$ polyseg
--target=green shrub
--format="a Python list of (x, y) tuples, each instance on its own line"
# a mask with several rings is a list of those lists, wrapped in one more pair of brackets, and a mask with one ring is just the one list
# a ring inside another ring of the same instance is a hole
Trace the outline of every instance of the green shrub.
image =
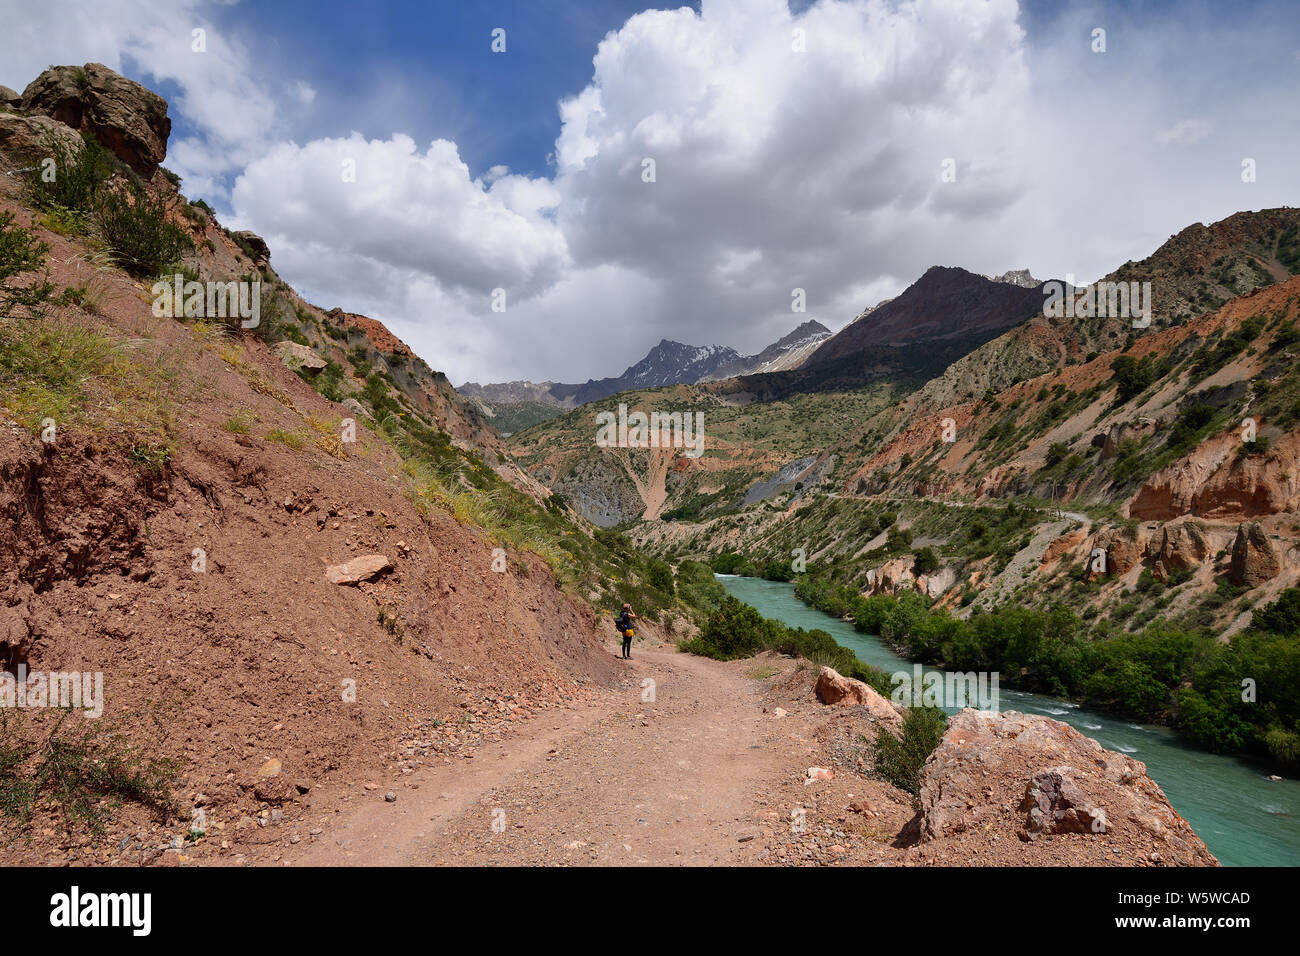
[(887, 537), (886, 547), (889, 552), (895, 554), (905, 552), (910, 549), (913, 538), (912, 532), (908, 529), (899, 528), (895, 526), (890, 528)]
[(1215, 419), (1215, 408), (1200, 402), (1194, 402), (1181, 409), (1178, 414), (1166, 445), (1173, 451), (1179, 453), (1185, 452), (1198, 443), (1202, 435)]
[(1123, 485), (1133, 481), (1143, 476), (1146, 470), (1142, 457), (1142, 446), (1140, 441), (1134, 438), (1126, 438), (1121, 441), (1118, 453), (1111, 467), (1111, 475), (1117, 484)]
[(1268, 350), (1271, 352), (1280, 350), (1300, 343), (1300, 331), (1294, 323), (1287, 323), (1276, 332)]
[(901, 740), (883, 727), (877, 729), (874, 759), (876, 772), (883, 779), (900, 789), (913, 795), (914, 803), (919, 806), (920, 775), (925, 762), (937, 747), (946, 728), (947, 718), (943, 710), (937, 707), (921, 706), (908, 708), (904, 717)]
[(87, 721), (70, 709), (59, 714), (48, 731), (42, 731), (39, 722), (26, 719), (22, 711), (0, 710), (0, 812), (25, 826), (31, 819), (38, 801), (59, 809), (69, 832), (80, 823), (94, 833), (101, 833), (114, 805), (127, 801), (146, 807), (158, 822), (166, 822), (178, 810), (170, 790), (179, 766), (172, 760), (143, 757), (134, 752), (125, 734), (110, 731), (107, 725)]
[(343, 368), (336, 362), (328, 361), (325, 367), (318, 372), (314, 376), (302, 369), (297, 369), (298, 375), (310, 384), (324, 397), (333, 402), (341, 402), (348, 397), (344, 377)]
[(53, 178), (46, 176), (39, 165), (30, 179), (30, 189), (33, 203), (41, 209), (61, 209), (81, 213), (92, 212), (95, 199), (104, 184), (123, 166), (113, 154), (91, 137), (83, 136), (83, 147), (79, 150), (70, 150), (64, 143), (53, 141), (48, 142), (49, 155), (54, 161)]
[(913, 570), (915, 575), (929, 575), (939, 568), (939, 560), (931, 547), (923, 547), (915, 552), (914, 557)]
[(171, 442), (142, 442), (133, 446), (128, 453), (128, 457), (131, 461), (142, 469), (149, 472), (163, 472), (168, 468), (174, 449)]
[(679, 563), (676, 574), (676, 591), (683, 601), (692, 607), (707, 611), (711, 611), (718, 606), (726, 595), (725, 590), (715, 577), (711, 569), (701, 562), (687, 560)]
[(1271, 756), (1286, 764), (1295, 765), (1300, 764), (1300, 734), (1279, 727), (1275, 727), (1266, 733), (1264, 739), (1266, 748)]
[(119, 265), (130, 274), (138, 278), (154, 277), (176, 262), (194, 247), (187, 231), (169, 221), (167, 214), (167, 202), (161, 197), (152, 200), (143, 188), (132, 182), (128, 188), (104, 190), (96, 202), (95, 213), (96, 224)]
[(671, 567), (662, 560), (652, 559), (649, 563), (646, 579), (649, 585), (671, 596), (675, 589), (673, 574)]
[(13, 213), (0, 211), (0, 317), (31, 317), (39, 313), (54, 292), (54, 286), (44, 278), (33, 278), (25, 284), (13, 282), (18, 276), (36, 271), (44, 267), (49, 249), (48, 245), (35, 239), (29, 231), (15, 224)]
[(1244, 350), (1258, 337), (1264, 326), (1264, 317), (1253, 316), (1243, 320), (1236, 329), (1226, 330), (1213, 347), (1208, 343), (1198, 350), (1197, 357), (1192, 369), (1194, 378), (1198, 379), (1207, 377), (1223, 367)]
[(884, 695), (890, 692), (889, 676), (882, 671), (864, 664), (848, 649), (838, 644), (830, 634), (819, 629), (808, 631), (762, 617), (756, 609), (728, 594), (706, 621), (695, 638), (679, 645), (680, 650), (719, 660), (731, 660), (753, 656), (767, 650), (804, 658), (818, 665), (832, 667), (843, 675), (864, 681)]
[(795, 579), (796, 574), (793, 568), (792, 561), (788, 560), (783, 561), (773, 560), (765, 563), (761, 570), (761, 576), (767, 580), (783, 582), (789, 582)]
[(710, 562), (710, 566), (716, 574), (739, 574), (742, 566), (748, 564), (748, 560), (743, 555), (733, 552), (724, 552), (713, 557)]

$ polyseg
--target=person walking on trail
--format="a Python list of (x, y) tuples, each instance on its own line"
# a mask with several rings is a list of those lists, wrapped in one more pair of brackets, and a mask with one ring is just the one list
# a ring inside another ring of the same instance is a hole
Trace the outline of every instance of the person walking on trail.
[(620, 615), (616, 618), (615, 625), (622, 637), (622, 659), (631, 659), (630, 651), (634, 632), (633, 622), (636, 616), (628, 603), (624, 603)]

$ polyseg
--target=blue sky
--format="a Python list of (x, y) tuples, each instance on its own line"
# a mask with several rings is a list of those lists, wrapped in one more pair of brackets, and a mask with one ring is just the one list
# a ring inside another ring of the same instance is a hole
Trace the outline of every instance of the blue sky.
[[(0, 83), (20, 89), (49, 63), (104, 62), (167, 96), (174, 125), (166, 165), (184, 176), (187, 195), (208, 199), (228, 225), (264, 234), (278, 272), (312, 301), (378, 316), (451, 380), (582, 379), (618, 373), (663, 337), (755, 352), (809, 317), (838, 329), (867, 305), (898, 292), (935, 263), (991, 274), (1028, 266), (1039, 277), (1097, 278), (1128, 259), (1143, 258), (1178, 229), (1243, 210), (1295, 204), (1300, 191), (1300, 136), (1294, 92), (1300, 88), (1300, 22), (1292, 2), (1055, 2), (1051, 0), (716, 0), (656, 9), (621, 0), (421, 3), (278, 0), (0, 1)], [(805, 288), (809, 313), (791, 314), (792, 289)], [(506, 29), (506, 54), (491, 52), (491, 30)], [(203, 54), (192, 51), (192, 29), (206, 30)], [(952, 160), (957, 180), (940, 181), (940, 164)], [(1256, 181), (1242, 182), (1241, 163), (1257, 164)], [(501, 314), (489, 306), (498, 289), (510, 304)], [(1096, 28), (1107, 34), (1104, 54), (1092, 48)], [(653, 182), (642, 179), (645, 160), (657, 163)]]
[[(298, 135), (345, 135), (353, 129), (375, 138), (388, 136), (396, 119), (418, 138), (444, 137), (456, 141), (473, 170), (500, 164), (530, 175), (544, 175), (558, 129), (557, 101), (582, 89), (591, 78), (591, 59), (601, 38), (650, 5), (632, 0), (569, 2), (565, 0), (515, 0), (495, 4), (442, 0), (432, 2), (280, 0), (213, 10), (217, 26), (247, 35), (256, 55), (282, 61), (317, 89), (322, 107), (305, 116), (295, 130)], [(501, 57), (490, 50), (491, 31), (499, 27), (507, 30), (507, 57)], [(357, 92), (383, 90), (378, 113), (368, 96), (358, 100)]]
[[(372, 137), (388, 136), (397, 117), (417, 139), (443, 137), (456, 141), (462, 156), (476, 173), (500, 163), (527, 175), (546, 176), (559, 124), (556, 103), (582, 89), (591, 79), (591, 58), (599, 41), (635, 14), (650, 9), (700, 8), (700, 2), (650, 4), (632, 0), (505, 0), (485, 4), (460, 0), (371, 0), (362, 6), (346, 0), (276, 0), (212, 8), (213, 20), (220, 27), (247, 35), (256, 55), (283, 61), (316, 88), (321, 103), (289, 131), (298, 136), (344, 135), (354, 129)], [(1229, 23), (1252, 44), (1266, 38), (1287, 11), (1284, 4), (1144, 0), (1078, 5), (1055, 0), (1024, 0), (1019, 19), (1032, 45), (1069, 26), (1072, 14), (1082, 7), (1097, 10), (1096, 19), (1110, 27), (1112, 51), (1124, 56), (1122, 25), (1157, 27), (1164, 22), (1191, 18), (1208, 30)], [(506, 28), (509, 58), (504, 60), (489, 49), (492, 29)], [(1189, 96), (1202, 95), (1193, 72), (1181, 79)], [(369, 97), (357, 99), (357, 90), (382, 90), (377, 114)], [(174, 117), (179, 135), (193, 133), (183, 113)], [(814, 5), (814, 0), (789, 0), (790, 10), (797, 13)], [(149, 76), (144, 64), (128, 62), (128, 72)], [(175, 92), (175, 83), (161, 83), (163, 95)], [(1293, 25), (1278, 37), (1298, 35)], [(1244, 48), (1232, 55), (1253, 56)], [(1205, 72), (1204, 84), (1216, 82)]]

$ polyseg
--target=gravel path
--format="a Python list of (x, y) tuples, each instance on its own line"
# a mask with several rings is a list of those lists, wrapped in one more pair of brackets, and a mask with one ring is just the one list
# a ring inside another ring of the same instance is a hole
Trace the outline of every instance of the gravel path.
[(756, 826), (765, 803), (759, 794), (778, 780), (790, 756), (774, 723), (763, 711), (761, 682), (745, 676), (745, 662), (726, 664), (664, 650), (637, 652), (620, 689), (592, 703), (576, 704), (560, 722), (550, 715), (502, 742), (481, 747), (472, 759), (421, 769), (396, 791), (397, 801), (385, 802), (382, 789), (337, 812), (316, 841), (285, 855), (284, 863), (311, 865), (498, 864), (521, 865), (586, 864), (711, 864), (755, 861)]

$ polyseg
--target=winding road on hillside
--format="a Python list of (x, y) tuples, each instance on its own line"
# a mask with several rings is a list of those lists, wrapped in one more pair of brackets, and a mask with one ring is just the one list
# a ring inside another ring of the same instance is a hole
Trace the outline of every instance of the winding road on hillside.
[[(504, 741), (479, 748), (473, 759), (422, 768), (396, 788), (397, 802), (387, 803), (375, 792), (315, 824), (323, 831), (317, 841), (288, 851), (281, 863), (297, 865), (389, 865), (720, 864), (745, 862), (743, 834), (763, 807), (761, 791), (781, 774), (790, 755), (788, 735), (779, 735), (761, 703), (762, 683), (731, 666), (670, 650), (637, 651), (621, 689), (571, 710), (545, 714)], [(641, 700), (650, 694), (644, 680), (653, 680), (653, 700)]]
[[(941, 498), (932, 496), (910, 497), (875, 495), (851, 495), (835, 494), (829, 496), (845, 499), (853, 499), (873, 501), (885, 501), (893, 503), (908, 503), (923, 502), (940, 504), (949, 507), (968, 508), (991, 507), (995, 504), (995, 500), (971, 502)], [(1080, 512), (1062, 511), (1056, 508), (1044, 509), (1054, 511), (1062, 519), (1066, 519), (1087, 525), (1092, 524), (1092, 519)]]

